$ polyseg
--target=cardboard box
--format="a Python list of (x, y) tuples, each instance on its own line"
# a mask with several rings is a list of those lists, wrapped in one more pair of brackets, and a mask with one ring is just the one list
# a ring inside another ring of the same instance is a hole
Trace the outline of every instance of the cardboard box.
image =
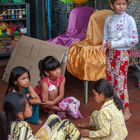
[[(7, 65), (3, 76), (3, 80), (6, 82), (8, 82), (9, 76), (12, 69), (13, 68), (16, 66), (22, 66), (26, 67), (29, 71), (31, 76), (31, 85), (34, 86), (35, 86), (40, 79), (39, 75), (38, 64), (39, 60), (44, 58), (45, 57), (49, 55), (51, 55), (55, 57), (61, 62), (62, 62), (66, 48), (63, 46), (52, 44), (46, 41), (44, 41), (25, 36), (22, 36), (16, 44), (14, 49), (9, 60)], [(65, 70), (63, 67), (62, 69), (65, 71)]]

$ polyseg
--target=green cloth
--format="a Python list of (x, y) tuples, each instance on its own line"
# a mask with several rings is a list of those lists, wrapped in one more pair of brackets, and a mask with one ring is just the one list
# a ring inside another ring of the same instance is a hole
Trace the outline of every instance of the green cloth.
[(60, 0), (61, 2), (68, 3), (72, 3), (74, 1), (72, 0)]
[[(27, 122), (38, 124), (39, 120), (39, 105), (35, 104), (33, 105), (32, 106), (32, 116), (26, 119)], [(28, 88), (24, 88), (23, 91), (23, 92), (26, 97), (26, 93), (27, 95), (29, 93)]]

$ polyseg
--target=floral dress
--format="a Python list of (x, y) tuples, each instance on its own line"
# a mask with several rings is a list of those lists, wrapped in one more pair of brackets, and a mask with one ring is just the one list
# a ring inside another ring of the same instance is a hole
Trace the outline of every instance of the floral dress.
[(104, 43), (107, 41), (111, 42), (111, 48), (107, 49), (106, 54), (106, 74), (107, 80), (109, 80), (114, 88), (115, 94), (120, 98), (123, 103), (124, 107), (125, 108), (129, 106), (129, 102), (127, 84), (127, 74), (129, 62), (130, 49), (135, 46), (138, 42), (138, 36), (136, 24), (132, 16), (130, 16), (126, 13), (125, 12), (121, 14), (115, 14), (115, 13), (112, 15), (107, 17), (105, 21), (104, 30), (103, 41)]

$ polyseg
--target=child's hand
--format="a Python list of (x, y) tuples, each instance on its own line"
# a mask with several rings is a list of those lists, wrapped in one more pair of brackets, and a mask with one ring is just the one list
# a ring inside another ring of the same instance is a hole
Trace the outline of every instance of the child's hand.
[(104, 45), (105, 48), (111, 48), (111, 42), (109, 42), (107, 41)]
[(57, 107), (57, 111), (63, 111), (61, 108)]
[(89, 128), (89, 124), (85, 123), (81, 123), (83, 124), (78, 124), (78, 127), (81, 128)]
[(83, 137), (89, 137), (89, 129), (82, 129), (80, 132)]
[(104, 42), (100, 48), (101, 51), (106, 51), (105, 43)]
[(53, 102), (49, 100), (49, 101), (42, 100), (41, 105), (45, 105), (49, 107), (54, 105), (54, 103)]
[(29, 92), (28, 94), (27, 92), (26, 97), (29, 98), (30, 96)]
[(42, 100), (41, 105), (47, 104), (46, 103), (46, 101), (44, 100)]
[(102, 51), (106, 51), (106, 48), (103, 46), (101, 46), (100, 50)]

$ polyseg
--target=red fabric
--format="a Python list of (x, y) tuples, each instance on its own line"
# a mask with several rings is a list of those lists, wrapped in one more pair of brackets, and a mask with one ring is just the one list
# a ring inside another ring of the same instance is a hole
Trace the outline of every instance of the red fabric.
[[(48, 86), (48, 87), (52, 84), (58, 87), (64, 79), (64, 75), (61, 75), (57, 80), (53, 81), (53, 82), (49, 80), (49, 77), (44, 77), (46, 78), (41, 79), (41, 82), (45, 82)], [(37, 86), (36, 86), (34, 90), (35, 90), (35, 91), (39, 96), (41, 99), (41, 92), (40, 81), (39, 81)]]
[(114, 87), (114, 91), (115, 93), (120, 99), (123, 103), (124, 107), (125, 108), (129, 106), (128, 92), (127, 89), (127, 75), (129, 60), (130, 50), (125, 51), (117, 50), (107, 50), (107, 77), (106, 77), (108, 81), (110, 81), (113, 87)]

